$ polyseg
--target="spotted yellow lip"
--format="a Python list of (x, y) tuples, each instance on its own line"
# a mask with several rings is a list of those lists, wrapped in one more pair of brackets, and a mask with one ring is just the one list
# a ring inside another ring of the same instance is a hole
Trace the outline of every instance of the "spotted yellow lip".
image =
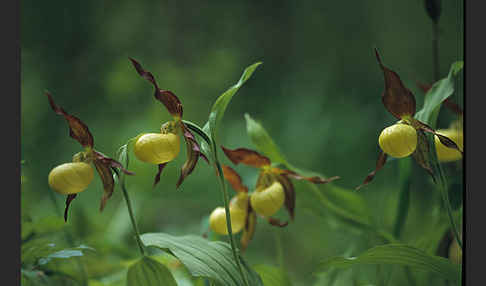
[[(214, 209), (209, 218), (210, 228), (215, 232), (223, 235), (227, 235), (228, 233), (225, 208), (223, 207), (218, 207)], [(232, 232), (237, 233), (241, 231), (245, 227), (247, 212), (241, 208), (235, 207), (230, 207), (230, 212)]]

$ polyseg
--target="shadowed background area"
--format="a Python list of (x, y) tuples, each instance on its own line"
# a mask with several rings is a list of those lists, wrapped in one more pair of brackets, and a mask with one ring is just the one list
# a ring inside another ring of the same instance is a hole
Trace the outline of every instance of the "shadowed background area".
[[(342, 178), (334, 184), (347, 189), (355, 188), (374, 167), (379, 152), (378, 137), (382, 129), (396, 121), (382, 106), (380, 95), (384, 88), (383, 76), (373, 52), (374, 46), (379, 50), (384, 64), (398, 73), (405, 84), (416, 96), (418, 109), (422, 106), (424, 94), (415, 83), (433, 83), (432, 24), (421, 1), (286, 1), (272, 2), (248, 1), (87, 1), (21, 1), (21, 141), (22, 177), (21, 209), (23, 222), (50, 216), (62, 217), (65, 198), (49, 189), (47, 177), (53, 167), (71, 160), (73, 154), (83, 150), (78, 142), (69, 137), (66, 121), (51, 110), (44, 92), (49, 90), (57, 104), (86, 123), (94, 137), (95, 148), (112, 157), (119, 147), (142, 132), (157, 132), (161, 124), (171, 119), (165, 107), (153, 98), (153, 86), (139, 76), (127, 58), (132, 56), (154, 75), (160, 87), (174, 92), (184, 104), (184, 118), (202, 126), (207, 120), (211, 106), (218, 96), (238, 81), (244, 68), (258, 61), (264, 62), (230, 102), (220, 133), (220, 143), (229, 148), (253, 147), (246, 133), (244, 114), (248, 113), (265, 127), (288, 160), (298, 167)], [(296, 182), (297, 196), (296, 219), (285, 228), (275, 228), (260, 219), (255, 236), (244, 256), (250, 264), (278, 264), (277, 240), (283, 247), (282, 259), (294, 285), (310, 285), (321, 278), (311, 275), (318, 261), (350, 250), (353, 255), (381, 242), (337, 219), (316, 203), (316, 197), (301, 183)], [(166, 232), (174, 235), (201, 234), (207, 231), (207, 217), (214, 208), (224, 204), (213, 169), (202, 160), (177, 191), (174, 187), (186, 157), (185, 146), (181, 146), (181, 154), (165, 168), (158, 187), (151, 188), (157, 167), (138, 161), (131, 152), (130, 170), (137, 175), (126, 180), (141, 232)], [(75, 241), (92, 246), (106, 259), (133, 259), (138, 252), (120, 188), (116, 188), (104, 211), (98, 212), (103, 185), (97, 175), (89, 187), (73, 201), (67, 226)], [(377, 225), (391, 229), (397, 203), (397, 160), (388, 163), (371, 184), (358, 192), (369, 204)], [(439, 57), (441, 79), (446, 76), (452, 63), (463, 58), (462, 1), (443, 1), (440, 20)], [(410, 214), (403, 234), (412, 236), (427, 228), (431, 202), (437, 202), (440, 195), (427, 189), (431, 183), (425, 172), (414, 163)], [(375, 268), (363, 267), (367, 271), (343, 270), (335, 285), (349, 285), (350, 281), (374, 283)], [(258, 176), (254, 169), (237, 166), (245, 184), (252, 189)], [(402, 274), (398, 266), (385, 268), (395, 285), (400, 285)], [(446, 128), (456, 116), (448, 111), (443, 111), (437, 127)], [(452, 100), (462, 106), (462, 77)], [(231, 164), (225, 157), (223, 163)]]

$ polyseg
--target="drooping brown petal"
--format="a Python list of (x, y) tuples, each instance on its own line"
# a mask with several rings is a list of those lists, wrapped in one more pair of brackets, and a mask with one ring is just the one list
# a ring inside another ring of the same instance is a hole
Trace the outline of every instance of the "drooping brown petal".
[(67, 195), (66, 204), (64, 214), (64, 218), (65, 222), (67, 222), (68, 214), (68, 210), (71, 203), (74, 198), (76, 198), (77, 194), (69, 194), (71, 195)]
[(222, 164), (223, 173), (224, 177), (231, 185), (234, 190), (238, 192), (243, 192), (247, 193), (248, 192), (248, 188), (244, 185), (243, 186), (242, 180), (238, 173), (232, 168), (229, 166)]
[(175, 94), (170, 91), (160, 89), (157, 84), (153, 75), (149, 72), (143, 69), (140, 63), (133, 59), (129, 58), (139, 75), (146, 79), (154, 85), (155, 90), (154, 97), (158, 100), (162, 102), (172, 116), (177, 116), (182, 119), (183, 111), (182, 104)]
[(155, 189), (155, 186), (159, 183), (160, 179), (160, 178), (162, 171), (167, 164), (169, 162), (165, 162), (167, 163), (158, 164), (158, 171), (155, 177), (153, 186)]
[(276, 218), (268, 217), (267, 219), (270, 224), (274, 226), (283, 227), (287, 226), (288, 225), (288, 221), (284, 222), (282, 222), (278, 219)]
[(355, 190), (358, 190), (372, 181), (377, 171), (378, 171), (385, 165), (387, 158), (387, 154), (382, 151), (380, 151), (380, 154), (377, 161), (376, 166), (374, 171), (370, 172), (363, 182), (362, 184), (355, 188)]
[(94, 153), (97, 161), (98, 160), (102, 162), (102, 163), (110, 167), (119, 169), (123, 172), (128, 175), (135, 175), (135, 173), (130, 171), (126, 170), (121, 163), (113, 159), (108, 157), (99, 151), (93, 150)]
[(378, 52), (375, 47), (375, 54), (378, 62), (380, 66), (384, 73), (385, 86), (385, 90), (382, 94), (382, 101), (386, 109), (394, 116), (399, 119), (402, 119), (403, 116), (414, 116), (416, 109), (416, 103), (415, 98), (411, 91), (404, 86), (398, 74), (384, 66), (382, 62)]
[(69, 127), (69, 136), (76, 140), (84, 147), (93, 147), (94, 141), (92, 136), (86, 124), (85, 124), (78, 118), (65, 112), (62, 108), (56, 105), (50, 93), (46, 92), (45, 94), (48, 98), (51, 107), (56, 114), (63, 115), (68, 123)]
[(111, 168), (109, 164), (101, 160), (96, 159), (93, 162), (99, 175), (101, 180), (102, 180), (104, 190), (102, 198), (100, 204), (100, 211), (103, 211), (104, 208), (108, 199), (111, 197), (114, 190), (114, 181)]
[(198, 161), (199, 157), (201, 157), (209, 164), (207, 157), (202, 153), (198, 144), (194, 136), (190, 131), (185, 125), (186, 124), (180, 123), (183, 130), (183, 135), (186, 143), (187, 151), (187, 158), (181, 169), (181, 174), (177, 183), (176, 184), (176, 188), (179, 188), (185, 178), (190, 174), (191, 174)]
[(224, 146), (220, 146), (228, 158), (236, 165), (240, 163), (254, 167), (259, 168), (270, 165), (271, 163), (270, 159), (262, 155), (255, 151), (245, 148), (238, 148), (233, 150), (225, 148)]
[(340, 178), (339, 176), (334, 176), (326, 179), (319, 176), (307, 177), (301, 175), (293, 171), (289, 170), (285, 170), (277, 168), (273, 168), (277, 173), (282, 174), (290, 178), (296, 179), (299, 180), (306, 180), (316, 184), (325, 184)]
[(257, 219), (256, 213), (252, 210), (250, 204), (248, 204), (249, 206), (249, 211), (247, 216), (246, 221), (245, 227), (242, 234), (240, 242), (241, 246), (241, 251), (244, 252), (247, 248), (249, 243), (253, 237), (255, 232), (256, 227)]
[(461, 154), (462, 156), (463, 154), (462, 150), (457, 146), (457, 145), (454, 141), (447, 137), (438, 133), (429, 126), (426, 124), (418, 120), (414, 119), (412, 121), (412, 125), (418, 129), (431, 133), (438, 137), (441, 143), (447, 147), (450, 148), (458, 150)]
[(421, 167), (427, 171), (432, 178), (435, 183), (435, 177), (432, 168), (430, 167), (429, 158), (429, 146), (426, 135), (425, 134), (422, 130), (417, 130), (417, 145), (416, 149), (412, 155), (415, 160)]
[(295, 206), (296, 196), (294, 188), (292, 182), (285, 176), (277, 176), (277, 180), (282, 184), (285, 194), (285, 199), (284, 203), (287, 210), (292, 221), (294, 219), (295, 213)]
[[(450, 96), (443, 101), (444, 106), (456, 114), (461, 116), (463, 115), (463, 111), (461, 107), (455, 103), (451, 101)], [(426, 94), (428, 90), (432, 87), (432, 85), (426, 84), (425, 84), (418, 82), (417, 84), (424, 92)]]

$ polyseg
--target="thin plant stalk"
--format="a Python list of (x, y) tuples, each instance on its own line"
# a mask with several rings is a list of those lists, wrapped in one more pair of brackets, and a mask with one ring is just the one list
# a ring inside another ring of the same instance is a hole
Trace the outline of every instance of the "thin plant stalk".
[(222, 192), (226, 217), (226, 221), (228, 232), (230, 239), (230, 243), (234, 258), (238, 269), (241, 275), (246, 286), (249, 286), (246, 275), (244, 275), (239, 259), (239, 257), (236, 251), (236, 245), (232, 231), (230, 211), (229, 208), (229, 196), (226, 187), (224, 179), (223, 171), (218, 159), (216, 145), (213, 140), (212, 144), (212, 151), (214, 159), (214, 166), (216, 171), (218, 175), (218, 180), (220, 184)]
[(131, 221), (132, 226), (135, 234), (136, 240), (142, 256), (146, 255), (145, 254), (145, 251), (143, 245), (143, 244), (140, 238), (140, 234), (135, 218), (131, 204), (131, 201), (127, 190), (124, 183), (124, 179), (122, 179), (121, 187), (123, 192), (124, 198), (126, 202), (128, 210), (128, 211)]

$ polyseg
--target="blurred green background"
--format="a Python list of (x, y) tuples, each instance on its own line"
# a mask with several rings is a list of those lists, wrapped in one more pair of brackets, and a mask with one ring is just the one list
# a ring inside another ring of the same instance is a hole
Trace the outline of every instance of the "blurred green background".
[[(230, 102), (220, 134), (220, 142), (230, 148), (253, 147), (246, 133), (244, 113), (248, 113), (265, 127), (291, 163), (299, 167), (342, 178), (335, 184), (348, 189), (355, 188), (374, 167), (379, 151), (377, 140), (381, 130), (396, 121), (382, 106), (380, 95), (384, 88), (383, 75), (377, 64), (372, 48), (378, 47), (385, 65), (398, 73), (405, 84), (416, 96), (418, 108), (422, 107), (423, 95), (415, 82), (433, 83), (432, 25), (422, 1), (127, 1), (21, 1), (21, 140), (22, 178), (21, 209), (23, 222), (50, 216), (62, 217), (65, 198), (49, 189), (46, 178), (53, 167), (71, 161), (72, 155), (83, 148), (69, 136), (66, 121), (51, 110), (43, 91), (49, 90), (57, 104), (86, 123), (93, 135), (96, 149), (110, 156), (129, 139), (143, 132), (156, 132), (170, 116), (162, 104), (153, 98), (153, 87), (136, 73), (127, 57), (133, 57), (152, 73), (161, 87), (173, 91), (184, 104), (184, 118), (203, 126), (215, 99), (238, 80), (244, 68), (257, 61), (264, 62)], [(277, 264), (276, 238), (282, 239), (284, 261), (294, 285), (309, 285), (319, 279), (311, 275), (317, 261), (349, 251), (355, 255), (379, 242), (339, 221), (316, 204), (315, 197), (303, 184), (296, 182), (297, 192), (296, 219), (285, 228), (275, 228), (260, 220), (253, 240), (245, 256), (250, 264)], [(130, 168), (138, 175), (128, 178), (127, 185), (132, 198), (141, 232), (166, 232), (174, 235), (201, 234), (205, 231), (204, 220), (215, 207), (224, 205), (213, 169), (201, 161), (178, 190), (174, 188), (186, 153), (182, 152), (177, 159), (167, 165), (157, 188), (151, 189), (156, 167), (132, 158)], [(138, 256), (121, 191), (118, 187), (103, 212), (99, 213), (99, 203), (102, 193), (101, 181), (96, 177), (90, 187), (72, 202), (67, 228), (77, 242), (93, 246), (101, 257), (132, 259)], [(391, 161), (360, 194), (369, 203), (375, 222), (386, 229), (391, 227), (396, 209), (398, 168), (397, 161)], [(440, 22), (440, 75), (445, 78), (452, 62), (463, 59), (463, 1), (443, 1)], [(430, 189), (430, 178), (413, 162), (411, 211), (403, 234), (413, 236), (430, 226), (427, 219), (437, 206), (438, 194)], [(257, 174), (254, 169), (237, 166), (247, 186), (254, 186)], [(445, 110), (439, 119), (438, 127), (446, 128), (456, 116)], [(340, 271), (343, 286), (347, 284), (356, 271)], [(462, 78), (452, 100), (462, 105)], [(371, 278), (357, 278), (368, 283), (378, 283)]]

